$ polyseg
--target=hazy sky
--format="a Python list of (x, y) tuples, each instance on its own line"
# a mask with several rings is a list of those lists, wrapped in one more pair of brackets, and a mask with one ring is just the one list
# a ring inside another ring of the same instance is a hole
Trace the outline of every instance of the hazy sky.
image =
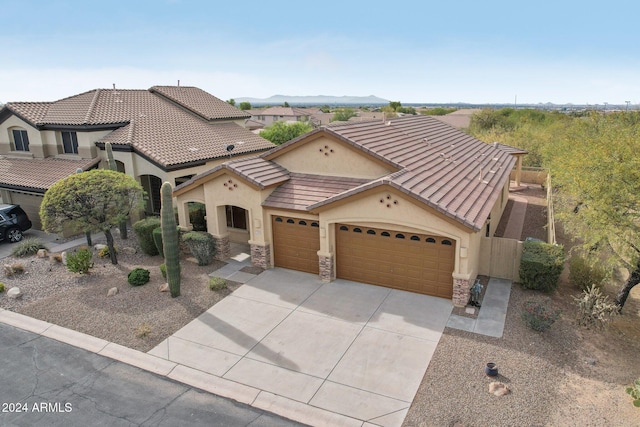
[(110, 0), (0, 0), (0, 101), (51, 101), (92, 89), (111, 87), (145, 89), (155, 85), (195, 85), (222, 99), (249, 97), (265, 98), (275, 94), (292, 95), (376, 96), (405, 103), (454, 102), (489, 103), (537, 102), (605, 104), (640, 104), (640, 44), (639, 29), (640, 4), (637, 0), (607, 1), (466, 1), (374, 1), (282, 1)]

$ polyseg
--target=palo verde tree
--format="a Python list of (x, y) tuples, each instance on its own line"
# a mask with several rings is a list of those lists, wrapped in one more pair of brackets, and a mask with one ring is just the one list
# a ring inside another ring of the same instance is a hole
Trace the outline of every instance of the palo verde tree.
[(343, 108), (336, 109), (333, 116), (331, 120), (332, 122), (337, 121), (348, 121), (350, 118), (358, 116), (354, 109), (347, 107)]
[(611, 268), (623, 266), (629, 272), (628, 278), (619, 291), (614, 302), (622, 309), (632, 288), (640, 282), (640, 155), (640, 116), (634, 113), (623, 113), (606, 115), (596, 114), (575, 121), (568, 132), (552, 146), (546, 156), (551, 167), (554, 187), (559, 198), (558, 217), (581, 245), (584, 252), (591, 255), (600, 262), (607, 262)]
[(123, 219), (127, 218), (131, 211), (142, 207), (144, 191), (140, 185), (135, 179), (128, 175), (105, 169), (98, 169), (72, 175), (57, 182), (47, 190), (40, 207), (40, 216), (44, 230), (51, 233), (61, 233), (64, 229), (65, 225), (71, 222), (80, 232), (103, 232), (106, 238), (112, 264), (118, 264), (111, 229), (119, 224)]

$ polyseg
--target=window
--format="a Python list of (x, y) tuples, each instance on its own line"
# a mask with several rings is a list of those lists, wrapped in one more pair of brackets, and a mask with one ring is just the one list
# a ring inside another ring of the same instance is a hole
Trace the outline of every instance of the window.
[(359, 228), (355, 228), (354, 227), (353, 232), (359, 233), (362, 233), (362, 230)]
[(318, 222), (312, 222), (311, 225), (311, 227), (319, 227), (319, 226)]
[(373, 230), (369, 229), (368, 231), (367, 229), (367, 234), (371, 235), (375, 235), (377, 233)]
[(444, 245), (451, 246), (452, 244), (453, 243), (449, 240), (442, 240), (441, 244)]
[(436, 243), (436, 240), (433, 238), (430, 237), (426, 239), (426, 242), (429, 243)]
[(348, 227), (344, 226), (340, 226), (339, 230), (340, 229), (342, 231), (347, 231), (349, 230)]
[(381, 234), (381, 236), (388, 237), (390, 237), (390, 233), (386, 231), (383, 231)]
[(399, 233), (394, 236), (399, 239), (403, 239), (406, 237), (402, 234)]
[(12, 130), (14, 142), (14, 147), (15, 151), (29, 151), (29, 141), (27, 131), (19, 129)]
[(307, 222), (303, 220), (301, 220), (297, 223), (300, 225), (306, 226), (307, 224)]
[(63, 145), (63, 152), (66, 154), (78, 154), (78, 143), (77, 136), (76, 132), (72, 131), (62, 131), (61, 134)]
[(280, 217), (278, 217), (274, 220), (277, 222), (283, 222), (283, 219)]
[(415, 235), (412, 235), (410, 239), (410, 240), (415, 241), (420, 241), (420, 237)]
[[(226, 215), (227, 227), (239, 229), (247, 230), (247, 225), (246, 210), (240, 207), (227, 205), (226, 208)], [(277, 217), (275, 221), (278, 221)]]
[(295, 221), (292, 219), (287, 219), (286, 223), (287, 222), (289, 224), (295, 224)]

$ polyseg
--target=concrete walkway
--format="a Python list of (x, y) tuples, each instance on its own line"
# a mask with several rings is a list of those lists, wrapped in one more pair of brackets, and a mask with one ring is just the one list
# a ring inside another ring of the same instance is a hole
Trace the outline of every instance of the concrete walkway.
[[(27, 230), (24, 234), (24, 239), (33, 238), (37, 238), (43, 241), (48, 249), (50, 253), (62, 252), (81, 245), (86, 245), (86, 237), (80, 237), (66, 241), (55, 234), (49, 234), (39, 230), (35, 230)], [(0, 259), (10, 256), (13, 249), (18, 243), (0, 242)], [(97, 233), (91, 236), (94, 244), (99, 242), (104, 244), (105, 238), (103, 233)]]
[(493, 337), (502, 337), (510, 295), (512, 281), (504, 279), (490, 278), (485, 294), (483, 298), (480, 310), (476, 319), (451, 314), (447, 323), (448, 327)]
[(525, 218), (528, 202), (526, 198), (514, 194), (510, 194), (509, 197), (513, 202), (513, 206), (508, 221), (507, 225), (502, 237), (512, 239), (521, 240), (521, 235)]

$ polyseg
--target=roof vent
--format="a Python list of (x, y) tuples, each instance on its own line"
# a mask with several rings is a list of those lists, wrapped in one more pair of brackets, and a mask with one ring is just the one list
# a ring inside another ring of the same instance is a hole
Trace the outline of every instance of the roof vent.
[(497, 142), (493, 142), (493, 144), (494, 148), (498, 148), (499, 143)]

